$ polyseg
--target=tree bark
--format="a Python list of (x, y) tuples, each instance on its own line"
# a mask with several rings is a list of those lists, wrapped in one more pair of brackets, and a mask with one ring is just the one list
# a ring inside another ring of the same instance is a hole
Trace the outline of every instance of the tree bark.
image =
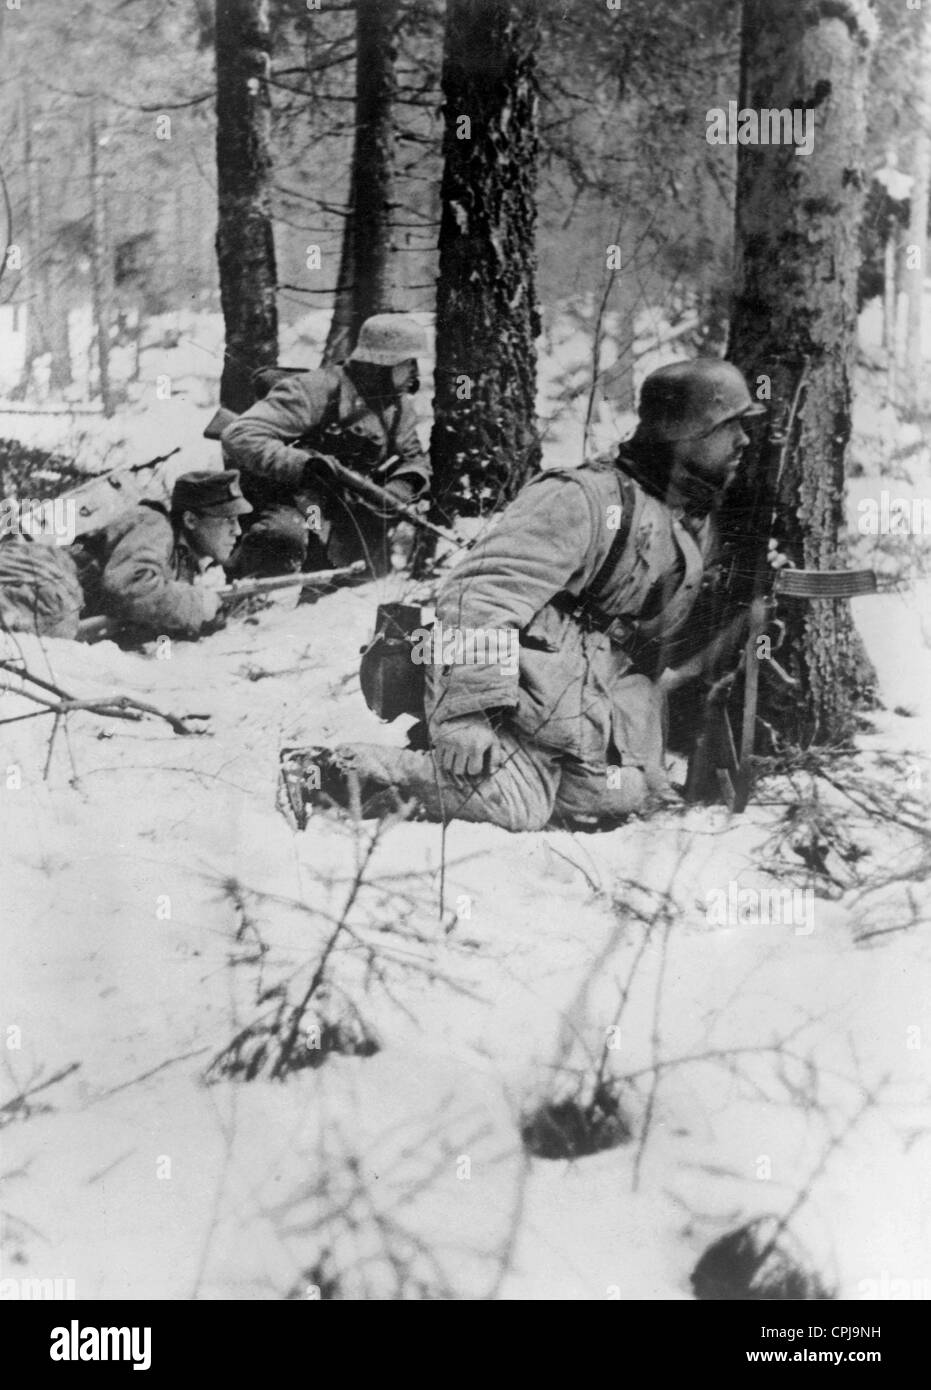
[(394, 307), (393, 258), (393, 108), (397, 93), (396, 75), (398, 0), (356, 0), (356, 122), (350, 183), (349, 210), (344, 227), (337, 291), (331, 325), (323, 357), (324, 364), (344, 360), (355, 345), (362, 322), (371, 315), (390, 311)]
[(931, 100), (928, 89), (931, 82), (931, 7), (915, 14), (922, 26), (916, 59), (915, 108), (915, 128), (912, 168), (913, 181), (911, 193), (905, 272), (907, 299), (905, 362), (903, 374), (904, 402), (911, 411), (921, 410), (925, 375), (922, 326), (924, 307), (924, 290), (927, 273), (929, 190), (931, 179)]
[(541, 332), (534, 287), (538, 132), (535, 54), (539, 33), (539, 7), (534, 0), (448, 0), (442, 78), (445, 123), (436, 319), (437, 345), (432, 453), (439, 509), (443, 513), (484, 514), (512, 496), (539, 465), (540, 447), (535, 415), (536, 367), (535, 339)]
[(216, 30), (218, 222), (216, 243), (226, 344), (220, 392), (222, 406), (240, 412), (253, 403), (251, 376), (257, 368), (277, 363), (278, 337), (276, 294), (277, 276), (271, 210), (271, 113), (268, 83), (271, 44), (267, 0), (216, 0)]
[(98, 370), (98, 386), (104, 415), (109, 418), (115, 411), (110, 376), (110, 329), (112, 310), (112, 260), (110, 255), (106, 209), (106, 193), (100, 166), (96, 117), (92, 106), (89, 121), (89, 173), (92, 221), (92, 246), (91, 257), (92, 295)]
[(28, 250), (28, 278), (30, 291), (27, 309), (26, 348), (20, 392), (24, 393), (29, 389), (34, 359), (46, 353), (50, 354), (49, 392), (57, 396), (72, 380), (68, 331), (67, 304), (62, 304), (60, 295), (62, 267), (53, 249), (45, 212), (40, 163), (34, 150), (32, 136), (33, 112), (28, 93), (24, 88), (20, 102), (20, 117), (22, 129), (22, 158), (27, 190), (26, 221), (26, 239)]
[[(743, 0), (741, 108), (807, 108), (815, 130), (812, 154), (796, 154), (794, 145), (739, 145), (736, 214), (736, 293), (729, 354), (755, 388), (761, 375), (772, 377), (773, 411), (784, 407), (799, 363), (808, 360), (808, 385), (776, 499), (778, 541), (797, 564), (816, 569), (844, 568), (844, 464), (851, 428), (851, 389), (857, 317), (858, 232), (865, 187), (863, 168), (868, 61), (873, 33), (872, 13), (864, 0)], [(794, 743), (837, 741), (851, 732), (854, 708), (872, 692), (872, 674), (845, 601), (786, 601), (780, 607), (788, 629), (780, 656), (802, 683), (789, 704), (774, 680), (761, 685), (761, 714)], [(760, 456), (750, 449), (746, 469), (751, 484)], [(735, 487), (729, 506), (737, 506), (744, 489)]]

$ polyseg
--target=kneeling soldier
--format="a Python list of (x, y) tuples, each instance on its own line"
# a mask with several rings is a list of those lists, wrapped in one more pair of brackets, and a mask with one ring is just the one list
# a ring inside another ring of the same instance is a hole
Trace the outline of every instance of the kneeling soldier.
[[(663, 675), (674, 640), (682, 636), (717, 546), (713, 513), (746, 447), (745, 420), (761, 413), (737, 368), (714, 358), (676, 363), (651, 374), (642, 387), (637, 433), (614, 455), (574, 468), (545, 471), (531, 481), (446, 580), (437, 599), (437, 617), (445, 636), (460, 634), (465, 652), (471, 633), (497, 633), (495, 663), (461, 660), (454, 639), (444, 664), (426, 666), (426, 708), (431, 751), (357, 744), (330, 750), (287, 750), (281, 755), (284, 809), (300, 827), (310, 805), (338, 803), (375, 815), (402, 796), (429, 819), (486, 821), (517, 832), (553, 825), (596, 829), (648, 804), (651, 792), (664, 792)], [(501, 664), (501, 650), (518, 637), (518, 660)]]
[(279, 574), (291, 570), (340, 567), (365, 558), (373, 573), (382, 574), (390, 567), (388, 517), (354, 494), (345, 493), (329, 465), (330, 457), (368, 479), (405, 504), (418, 500), (429, 489), (431, 473), (416, 432), (413, 406), (406, 397), (419, 389), (417, 358), (426, 351), (426, 337), (418, 325), (406, 315), (387, 314), (371, 317), (362, 324), (357, 345), (345, 365), (288, 374), (221, 434), (224, 455), (242, 472), (244, 492), (257, 508), (234, 564), (238, 576)]

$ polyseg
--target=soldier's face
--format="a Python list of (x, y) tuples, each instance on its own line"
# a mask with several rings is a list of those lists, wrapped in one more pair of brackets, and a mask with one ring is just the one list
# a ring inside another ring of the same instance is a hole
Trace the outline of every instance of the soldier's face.
[(744, 429), (742, 421), (738, 418), (723, 422), (708, 434), (698, 439), (678, 441), (672, 445), (674, 460), (707, 483), (723, 490), (730, 482), (736, 473), (743, 451), (749, 442), (749, 438)]
[(419, 388), (418, 366), (416, 359), (409, 359), (396, 365), (391, 368), (392, 387), (396, 395), (408, 393), (415, 394)]
[(204, 516), (186, 511), (184, 519), (186, 529), (193, 548), (198, 554), (224, 563), (230, 558), (241, 531), (239, 517), (226, 517)]

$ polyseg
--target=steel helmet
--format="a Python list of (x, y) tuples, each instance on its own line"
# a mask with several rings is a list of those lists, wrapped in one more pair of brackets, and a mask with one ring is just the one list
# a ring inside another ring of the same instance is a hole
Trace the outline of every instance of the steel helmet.
[(349, 361), (364, 362), (384, 366), (393, 366), (408, 360), (418, 358), (427, 352), (426, 336), (422, 328), (409, 316), (398, 314), (381, 314), (370, 317), (363, 322), (356, 347), (350, 355)]
[(752, 399), (742, 372), (732, 364), (716, 358), (698, 358), (679, 362), (659, 369), (648, 376), (642, 385), (639, 408), (639, 433), (653, 440), (671, 442), (700, 438), (728, 420), (765, 414), (765, 407)]

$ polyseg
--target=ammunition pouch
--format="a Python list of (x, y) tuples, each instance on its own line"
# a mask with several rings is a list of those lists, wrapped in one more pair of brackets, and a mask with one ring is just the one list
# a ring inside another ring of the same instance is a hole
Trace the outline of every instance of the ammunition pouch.
[(368, 708), (385, 722), (392, 722), (402, 714), (408, 714), (422, 720), (424, 716), (425, 682), (425, 666), (412, 661), (414, 633), (423, 626), (421, 606), (398, 603), (387, 603), (378, 606), (374, 634), (367, 645), (361, 649), (360, 684)]

